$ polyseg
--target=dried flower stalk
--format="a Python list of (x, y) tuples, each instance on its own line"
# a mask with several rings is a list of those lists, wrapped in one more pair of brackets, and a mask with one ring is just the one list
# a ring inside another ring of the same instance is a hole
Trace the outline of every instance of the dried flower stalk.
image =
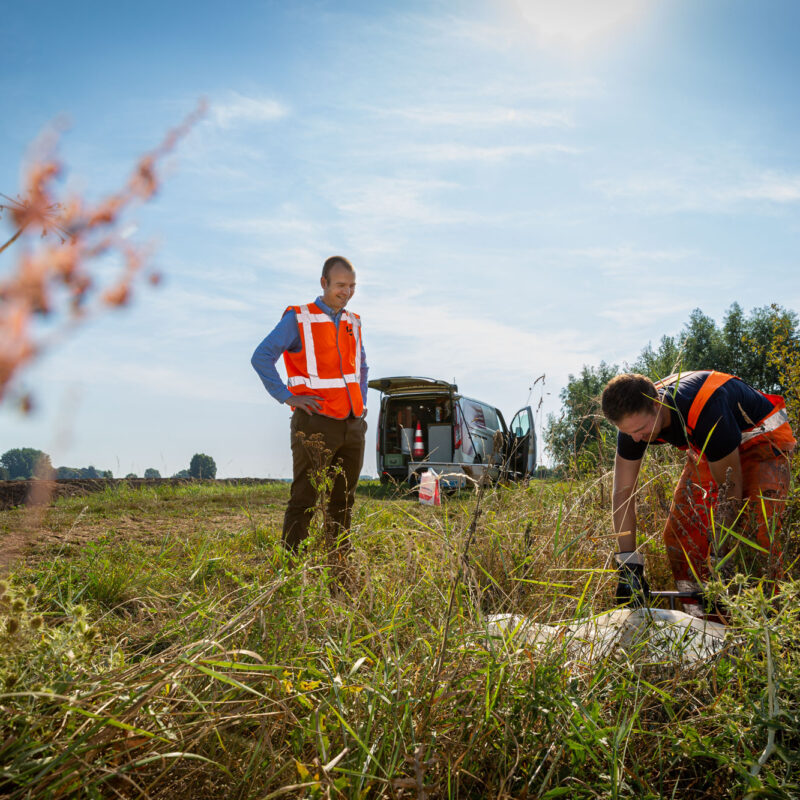
[[(7, 398), (10, 384), (19, 372), (41, 353), (51, 339), (64, 333), (67, 327), (85, 319), (89, 311), (125, 306), (131, 299), (134, 280), (143, 272), (148, 254), (143, 247), (131, 244), (120, 234), (124, 216), (134, 205), (149, 201), (159, 189), (158, 164), (205, 112), (202, 103), (183, 123), (169, 132), (159, 146), (139, 160), (124, 187), (96, 204), (89, 204), (77, 194), (61, 199), (57, 192), (57, 182), (64, 169), (56, 153), (58, 136), (51, 132), (40, 141), (37, 153), (27, 171), (22, 192), (15, 199), (0, 193), (0, 216), (6, 215), (15, 232), (0, 248), (0, 254), (17, 242), (18, 258), (0, 282), (0, 401)], [(93, 279), (92, 270), (97, 259), (109, 255), (121, 257), (123, 266), (110, 286), (101, 290)], [(53, 321), (47, 339), (35, 332), (36, 320), (44, 316)], [(30, 409), (30, 398), (20, 398), (22, 410)], [(158, 284), (159, 276), (154, 273), (148, 277), (152, 284)]]

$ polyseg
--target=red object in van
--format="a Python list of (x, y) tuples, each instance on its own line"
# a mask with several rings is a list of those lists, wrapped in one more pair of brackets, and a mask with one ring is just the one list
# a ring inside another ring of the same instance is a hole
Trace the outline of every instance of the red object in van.
[(417, 423), (413, 445), (412, 454), (415, 459), (419, 459), (424, 457), (425, 453), (420, 421), (417, 422)]

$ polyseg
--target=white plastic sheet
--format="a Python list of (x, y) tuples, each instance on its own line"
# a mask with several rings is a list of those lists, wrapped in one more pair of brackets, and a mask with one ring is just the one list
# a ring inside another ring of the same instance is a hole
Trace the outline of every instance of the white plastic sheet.
[(726, 626), (694, 617), (683, 612), (661, 609), (619, 609), (582, 621), (578, 620), (556, 625), (535, 623), (519, 615), (493, 615), (487, 618), (489, 636), (499, 636), (515, 642), (549, 650), (554, 646), (564, 647), (574, 657), (581, 661), (590, 662), (607, 657), (617, 650), (631, 652), (644, 650), (647, 657), (661, 661), (668, 660), (694, 663), (709, 658), (722, 650), (725, 644)]

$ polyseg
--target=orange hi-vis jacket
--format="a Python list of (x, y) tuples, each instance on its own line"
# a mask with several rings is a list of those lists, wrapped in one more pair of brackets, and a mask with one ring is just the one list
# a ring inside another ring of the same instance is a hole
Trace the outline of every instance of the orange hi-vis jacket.
[[(756, 444), (763, 438), (767, 437), (773, 444), (782, 449), (794, 447), (795, 441), (789, 423), (784, 399), (781, 396), (758, 392), (770, 402), (773, 408), (764, 418), (742, 432), (741, 442), (739, 446), (740, 451), (744, 451)], [(737, 376), (715, 371), (711, 371), (702, 384), (690, 407), (688, 416), (685, 422), (687, 435), (691, 436), (696, 426), (703, 408), (716, 390)], [(696, 373), (690, 372), (672, 374), (654, 384), (658, 388), (665, 388)], [(702, 455), (702, 451), (692, 444), (692, 449)]]
[(321, 398), (320, 414), (341, 420), (350, 416), (361, 417), (364, 411), (360, 382), (361, 378), (361, 323), (359, 315), (344, 309), (340, 317), (338, 328), (330, 317), (313, 302), (307, 304), (287, 307), (286, 311), (292, 311), (296, 315), (302, 347), (298, 353), (284, 352), (284, 360), (288, 377), (288, 389), (294, 395), (313, 395)]

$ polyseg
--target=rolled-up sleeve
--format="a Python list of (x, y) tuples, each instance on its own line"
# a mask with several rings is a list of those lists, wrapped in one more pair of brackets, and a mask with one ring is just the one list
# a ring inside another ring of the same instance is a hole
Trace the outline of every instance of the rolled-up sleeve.
[(302, 346), (295, 314), (288, 310), (275, 327), (256, 348), (251, 359), (251, 363), (261, 380), (268, 393), (279, 403), (283, 403), (293, 395), (281, 379), (276, 367), (277, 362), (284, 352), (299, 352)]

